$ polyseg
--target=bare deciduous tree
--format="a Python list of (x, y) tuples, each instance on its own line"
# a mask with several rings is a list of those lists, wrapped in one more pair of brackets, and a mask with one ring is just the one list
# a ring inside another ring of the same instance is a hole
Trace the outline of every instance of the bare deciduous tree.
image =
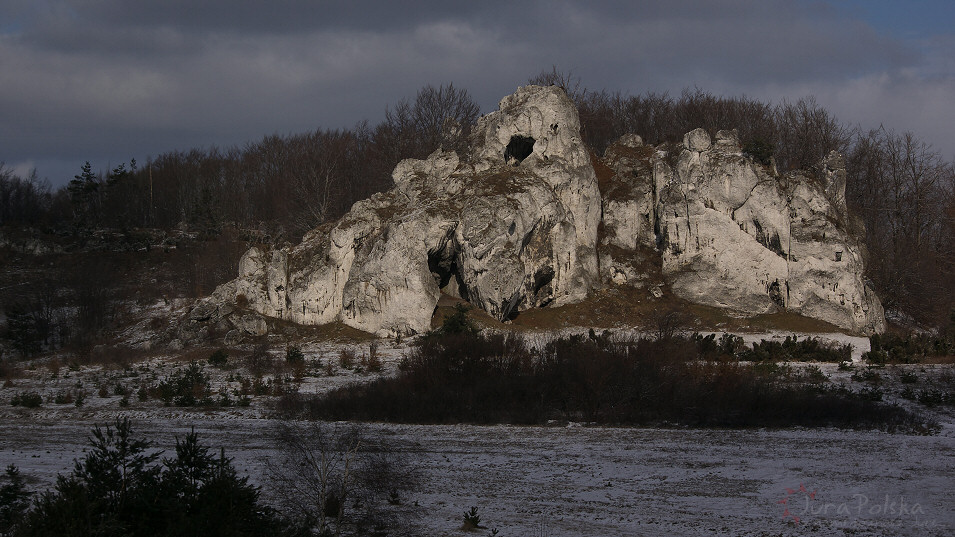
[[(437, 87), (429, 85), (419, 90), (413, 102), (402, 100), (386, 111), (386, 119), (376, 132), (376, 142), (382, 146), (396, 164), (402, 158), (423, 158), (439, 147), (456, 150), (463, 156), (469, 134), (480, 113), (480, 109), (465, 89), (457, 88), (450, 84)], [(449, 133), (453, 133), (449, 140)], [(455, 128), (449, 129), (452, 124)]]
[(38, 180), (35, 168), (28, 178), (21, 178), (12, 170), (6, 167), (4, 163), (0, 161), (0, 225), (14, 223), (32, 225), (42, 222), (50, 208), (52, 201), (52, 192), (48, 182)]
[(551, 71), (543, 70), (537, 75), (528, 80), (529, 84), (544, 86), (548, 86), (552, 85), (557, 86), (564, 90), (567, 95), (578, 104), (582, 97), (587, 93), (586, 89), (581, 90), (581, 81), (580, 77), (575, 75), (572, 71), (568, 72), (561, 71), (556, 65), (552, 65)]
[(784, 169), (810, 169), (823, 159), (832, 149), (843, 153), (847, 150), (852, 138), (852, 131), (839, 123), (828, 111), (817, 104), (814, 97), (798, 99), (795, 103), (784, 102), (778, 106), (776, 111), (777, 135), (777, 163)]
[(847, 200), (864, 221), (867, 232), (866, 244), (870, 253), (869, 272), (887, 308), (894, 310), (903, 310), (923, 322), (944, 322), (951, 306), (955, 285), (949, 276), (948, 253), (954, 237), (945, 213), (952, 203), (953, 166), (943, 161), (939, 153), (911, 133), (896, 134), (885, 129), (878, 129), (859, 136), (847, 159), (850, 177), (847, 186)]
[(276, 435), (281, 455), (269, 464), (269, 474), (274, 480), (273, 487), (287, 509), (314, 523), (319, 534), (365, 533), (367, 526), (393, 525), (397, 518), (413, 515), (409, 506), (402, 507), (402, 496), (415, 489), (415, 473), (393, 447), (356, 424), (331, 424), (314, 422), (288, 422), (279, 424)]

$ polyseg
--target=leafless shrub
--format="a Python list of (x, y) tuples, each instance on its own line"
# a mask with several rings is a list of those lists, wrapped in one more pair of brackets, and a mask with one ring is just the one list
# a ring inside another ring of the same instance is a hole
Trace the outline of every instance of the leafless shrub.
[(395, 376), (343, 387), (312, 398), (302, 397), (288, 403), (294, 415), (318, 418), (426, 423), (515, 423), (538, 424), (553, 420), (589, 421), (612, 424), (649, 424), (678, 423), (695, 426), (738, 427), (795, 425), (857, 427), (926, 433), (937, 429), (937, 424), (923, 415), (863, 398), (838, 386), (807, 384), (774, 362), (744, 363), (733, 359), (707, 360), (695, 338), (674, 335), (671, 339), (618, 340), (609, 345), (580, 334), (553, 340), (542, 349), (531, 349), (523, 341), (503, 335), (452, 334), (424, 339), (410, 352), (406, 366)]
[(284, 509), (312, 523), (320, 535), (364, 534), (368, 531), (391, 527), (411, 514), (410, 508), (399, 498), (415, 491), (416, 477), (407, 460), (384, 439), (371, 435), (362, 426), (351, 424), (330, 424), (318, 422), (283, 422), (277, 427), (276, 438), (280, 455), (267, 466), (274, 481), (274, 490)]
[(357, 358), (354, 350), (347, 347), (341, 349), (339, 356), (339, 364), (342, 368), (347, 369), (351, 369), (354, 365)]
[(688, 318), (684, 312), (678, 309), (667, 309), (655, 312), (653, 318), (653, 324), (656, 330), (656, 338), (660, 341), (667, 341), (671, 340), (683, 330), (687, 324)]
[(260, 376), (273, 369), (273, 358), (269, 352), (270, 348), (269, 343), (260, 343), (254, 347), (253, 351), (249, 355), (245, 357), (245, 363), (246, 367), (250, 373), (256, 376)]
[(369, 351), (367, 356), (363, 356), (362, 365), (368, 372), (379, 372), (382, 368), (382, 364), (379, 352), (379, 346), (377, 342), (372, 342), (369, 346)]
[(52, 377), (56, 378), (59, 374), (62, 364), (58, 357), (54, 357), (48, 361), (46, 365), (48, 370), (50, 371)]
[(146, 359), (149, 355), (148, 351), (139, 349), (135, 349), (122, 345), (99, 345), (92, 348), (87, 356), (86, 364), (91, 365), (99, 365), (111, 369), (126, 369), (133, 363)]
[(568, 96), (577, 103), (586, 92), (586, 89), (581, 90), (581, 79), (571, 71), (567, 72), (561, 71), (556, 65), (552, 65), (551, 71), (543, 70), (537, 75), (528, 80), (529, 84), (545, 86), (555, 85), (563, 89)]

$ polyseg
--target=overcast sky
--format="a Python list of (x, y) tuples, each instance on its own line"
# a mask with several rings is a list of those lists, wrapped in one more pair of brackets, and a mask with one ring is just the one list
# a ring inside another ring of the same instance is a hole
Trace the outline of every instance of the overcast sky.
[(634, 94), (668, 91), (674, 94), (693, 86), (721, 95), (745, 95), (772, 102), (812, 95), (843, 122), (917, 133), (949, 159), (955, 158), (955, 0), (822, 0), (486, 1), (328, 1), (170, 0), (0, 0), (0, 160), (23, 175), (33, 168), (55, 185), (66, 183), (87, 159), (100, 171), (134, 157), (141, 162), (160, 153), (197, 147), (242, 145), (270, 134), (300, 133), (317, 128), (349, 127), (361, 120), (380, 121), (387, 105), (412, 96), (424, 85), (453, 83), (468, 90), (486, 112), (529, 78), (554, 65), (579, 77), (584, 87)]

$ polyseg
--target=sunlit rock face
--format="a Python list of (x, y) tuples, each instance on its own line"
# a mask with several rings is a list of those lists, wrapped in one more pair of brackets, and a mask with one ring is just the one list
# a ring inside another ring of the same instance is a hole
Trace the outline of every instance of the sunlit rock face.
[(584, 299), (598, 280), (596, 242), (601, 206), (593, 168), (580, 137), (577, 111), (563, 91), (555, 87), (526, 86), (501, 101), (500, 110), (482, 117), (472, 135), (469, 156), (439, 149), (424, 160), (404, 160), (393, 170), (394, 189), (355, 204), (349, 213), (333, 225), (314, 230), (296, 247), (266, 253), (253, 248), (242, 257), (239, 279), (218, 289), (213, 301), (235, 301), (238, 295), (260, 314), (306, 324), (320, 324), (336, 321), (377, 334), (409, 334), (427, 330), (441, 291), (459, 296), (504, 321), (529, 308), (570, 303)]
[(310, 231), (297, 246), (266, 251), (253, 247), (240, 259), (239, 276), (196, 305), (184, 321), (180, 340), (198, 339), (203, 323), (215, 323), (216, 332), (228, 332), (233, 339), (262, 334), (268, 317), (304, 324), (342, 323), (378, 335), (412, 334), (428, 330), (441, 292), (462, 298), (504, 322), (523, 310), (581, 302), (599, 285), (652, 286), (656, 296), (664, 285), (684, 299), (748, 316), (787, 309), (857, 332), (870, 333), (884, 330), (883, 309), (863, 280), (863, 249), (849, 231), (850, 218), (845, 209), (845, 161), (834, 152), (813, 171), (779, 175), (743, 154), (734, 131), (720, 131), (713, 140), (702, 128), (687, 133), (682, 144), (648, 147), (637, 135), (628, 135), (609, 148), (601, 161), (601, 191), (590, 154), (581, 139), (578, 113), (562, 89), (527, 85), (501, 101), (499, 110), (482, 117), (474, 129), (465, 156), (439, 148), (426, 159), (401, 161), (393, 172), (394, 188), (356, 203), (343, 218)]
[[(734, 131), (719, 131), (714, 142), (702, 128), (686, 134), (682, 146), (636, 153), (626, 140), (609, 149), (607, 160), (615, 170), (614, 188), (625, 182), (629, 185), (627, 194), (604, 198), (605, 243), (625, 248), (654, 243), (661, 258), (661, 271), (675, 294), (691, 302), (718, 307), (747, 316), (785, 310), (820, 319), (854, 332), (871, 333), (884, 331), (885, 322), (880, 302), (863, 280), (863, 255), (861, 243), (847, 231), (850, 219), (845, 206), (845, 165), (841, 155), (832, 152), (813, 172), (792, 172), (781, 177), (743, 154)], [(626, 281), (623, 268), (613, 273)], [(620, 157), (629, 153), (643, 158)]]

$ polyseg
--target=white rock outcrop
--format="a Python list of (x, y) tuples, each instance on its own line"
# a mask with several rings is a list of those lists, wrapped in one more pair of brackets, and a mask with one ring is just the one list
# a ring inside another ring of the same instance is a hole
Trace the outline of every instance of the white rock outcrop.
[(816, 173), (792, 173), (781, 177), (742, 153), (735, 131), (719, 131), (714, 141), (703, 128), (686, 133), (682, 145), (647, 146), (637, 135), (626, 135), (610, 148), (602, 161), (600, 186), (589, 152), (581, 140), (577, 111), (562, 89), (527, 85), (501, 101), (499, 110), (482, 117), (472, 132), (468, 155), (438, 149), (425, 160), (402, 160), (393, 171), (394, 188), (356, 203), (341, 220), (313, 229), (297, 246), (265, 252), (253, 247), (240, 259), (239, 276), (196, 305), (186, 317), (178, 338), (187, 341), (199, 336), (203, 322), (234, 340), (262, 335), (268, 328), (265, 317), (305, 324), (341, 323), (383, 336), (427, 331), (441, 292), (460, 297), (504, 321), (527, 309), (580, 302), (598, 285), (626, 285), (647, 288), (660, 297), (664, 286), (683, 299), (747, 315), (787, 310), (823, 320), (854, 332), (871, 333), (884, 330), (884, 317), (879, 301), (863, 281), (863, 251), (858, 239), (847, 231), (851, 222), (845, 206), (845, 163), (835, 152), (821, 163)]
[[(845, 165), (841, 156), (833, 152), (820, 164), (817, 173), (795, 172), (779, 177), (743, 154), (734, 131), (719, 131), (714, 143), (702, 128), (686, 134), (682, 147), (667, 149), (676, 152), (667, 159), (663, 151), (644, 151), (635, 158), (629, 143), (618, 143), (608, 151), (608, 161), (615, 170), (614, 190), (628, 184), (624, 195), (606, 196), (603, 203), (605, 234), (602, 244), (626, 249), (655, 243), (662, 260), (662, 274), (676, 295), (695, 303), (719, 307), (745, 316), (786, 310), (823, 320), (854, 332), (871, 333), (884, 331), (884, 314), (876, 296), (863, 280), (863, 251), (860, 242), (847, 231), (849, 220), (845, 203)], [(624, 273), (617, 256), (608, 256), (604, 272)]]
[(305, 324), (322, 324), (336, 321), (380, 335), (417, 333), (428, 329), (441, 291), (460, 296), (503, 321), (529, 308), (584, 300), (597, 280), (596, 236), (602, 207), (593, 168), (580, 137), (577, 111), (563, 91), (555, 87), (526, 86), (501, 101), (500, 110), (482, 117), (472, 135), (471, 152), (465, 163), (455, 152), (438, 150), (424, 160), (404, 160), (393, 170), (394, 189), (355, 204), (339, 222), (313, 230), (294, 248), (266, 253), (252, 247), (241, 259), (239, 278), (219, 288), (211, 301), (221, 303), (243, 302), (263, 315)]

